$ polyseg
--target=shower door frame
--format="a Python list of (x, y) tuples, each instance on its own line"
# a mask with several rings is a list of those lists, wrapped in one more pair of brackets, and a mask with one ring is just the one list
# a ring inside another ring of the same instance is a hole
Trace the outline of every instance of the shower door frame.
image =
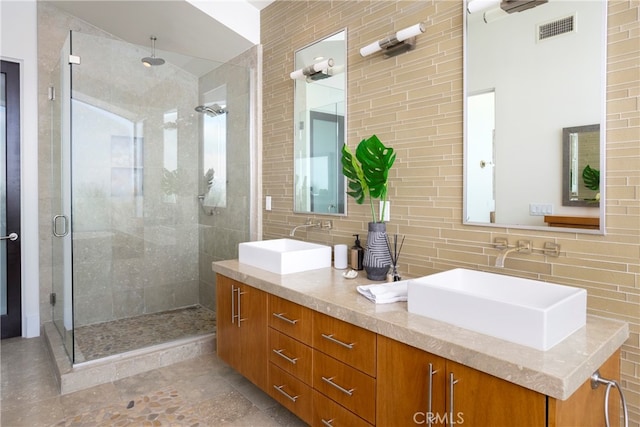
[[(72, 64), (70, 63), (72, 40), (71, 30), (60, 52), (59, 63), (59, 91), (57, 95), (55, 88), (50, 88), (50, 94), (52, 129), (51, 151), (52, 171), (51, 183), (52, 187), (52, 291), (50, 297), (53, 323), (60, 334), (66, 351), (72, 364), (75, 358), (74, 350), (73, 321), (73, 291), (71, 209), (71, 91)], [(60, 128), (55, 133), (57, 123)], [(55, 109), (59, 109), (58, 115)]]

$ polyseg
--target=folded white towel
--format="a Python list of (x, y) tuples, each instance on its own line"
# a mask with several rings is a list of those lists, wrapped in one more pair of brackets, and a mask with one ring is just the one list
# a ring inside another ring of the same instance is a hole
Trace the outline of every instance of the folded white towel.
[(383, 284), (357, 286), (357, 291), (371, 301), (377, 304), (391, 303), (401, 301), (407, 301), (407, 284), (408, 280), (401, 281)]

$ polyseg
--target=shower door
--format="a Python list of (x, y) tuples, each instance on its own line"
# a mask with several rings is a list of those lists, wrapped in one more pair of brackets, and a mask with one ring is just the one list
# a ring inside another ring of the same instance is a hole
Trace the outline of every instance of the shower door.
[(71, 34), (69, 34), (60, 53), (59, 63), (54, 70), (52, 81), (58, 82), (58, 86), (49, 88), (49, 98), (51, 117), (51, 207), (52, 217), (51, 221), (52, 233), (52, 291), (50, 297), (50, 302), (52, 306), (52, 319), (62, 338), (66, 350), (71, 360), (73, 360), (73, 327), (72, 282), (71, 207), (71, 172), (70, 157), (71, 143), (70, 138), (71, 116), (70, 104), (71, 82), (71, 66), (69, 62), (71, 42)]

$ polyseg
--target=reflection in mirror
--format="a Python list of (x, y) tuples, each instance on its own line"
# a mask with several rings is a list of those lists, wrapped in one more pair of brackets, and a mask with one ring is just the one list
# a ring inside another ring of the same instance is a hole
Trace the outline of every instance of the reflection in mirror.
[[(295, 55), (295, 68), (300, 71), (291, 74), (295, 80), (294, 119), (295, 123), (294, 142), (294, 212), (303, 213), (335, 214), (342, 215), (346, 214), (345, 179), (341, 172), (340, 161), (340, 152), (345, 140), (346, 29), (297, 51)], [(315, 64), (334, 64), (328, 68), (320, 67), (320, 72), (313, 69)]]
[(202, 114), (203, 159), (204, 185), (205, 189), (202, 204), (209, 207), (224, 208), (227, 204), (226, 190), (227, 176), (227, 157), (226, 153), (227, 133), (227, 117), (228, 111), (226, 107), (226, 85), (223, 85), (204, 94), (204, 104), (196, 107), (196, 111)]
[(600, 174), (599, 169), (600, 159), (599, 146), (600, 136), (599, 125), (590, 125), (586, 126), (571, 127), (563, 129), (563, 206), (599, 206), (600, 192)]
[[(483, 18), (485, 10), (465, 14), (465, 94), (464, 213), (463, 220), (465, 224), (548, 230), (547, 215), (596, 218), (600, 233), (604, 232), (604, 203), (595, 202), (563, 203), (563, 176), (570, 172), (563, 163), (563, 129), (594, 123), (600, 126), (595, 144), (599, 155), (589, 160), (591, 168), (604, 174), (604, 148), (606, 52), (606, 1), (550, 1), (527, 10), (511, 14), (503, 13), (501, 19), (487, 23)], [(580, 187), (578, 197), (595, 199), (600, 190), (582, 194), (584, 189)]]

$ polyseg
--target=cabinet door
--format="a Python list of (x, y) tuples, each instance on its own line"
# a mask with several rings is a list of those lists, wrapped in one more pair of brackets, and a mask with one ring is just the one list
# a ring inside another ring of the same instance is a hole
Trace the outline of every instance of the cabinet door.
[[(606, 386), (602, 384), (594, 390), (591, 386), (591, 379), (587, 379), (568, 399), (563, 401), (552, 398), (548, 398), (549, 406), (549, 427), (577, 426), (586, 427), (597, 427), (605, 425), (605, 415), (604, 406)], [(620, 350), (617, 350), (598, 370), (604, 379), (620, 379)], [(612, 426), (620, 426), (620, 406), (617, 391), (611, 391), (608, 408), (610, 421)]]
[(447, 412), (453, 415), (454, 424), (477, 426), (499, 426), (540, 427), (546, 425), (546, 396), (536, 392), (465, 366), (447, 360)]
[(238, 286), (236, 282), (229, 278), (221, 275), (217, 275), (216, 282), (216, 330), (217, 352), (218, 356), (224, 361), (236, 369), (240, 370), (240, 347), (236, 339), (237, 331), (238, 327), (235, 323), (236, 297), (235, 287)]
[(218, 274), (216, 283), (217, 313), (217, 352), (219, 357), (256, 385), (266, 391), (268, 376), (267, 372), (268, 360), (267, 294), (259, 290)]
[(240, 291), (236, 295), (237, 301), (238, 327), (241, 358), (241, 372), (245, 377), (264, 390), (268, 388), (268, 337), (267, 314), (267, 293), (247, 285), (236, 282), (240, 287)]
[(446, 374), (445, 359), (439, 357), (383, 336), (379, 336), (377, 357), (378, 361), (377, 386), (377, 404), (376, 424), (380, 426), (399, 427), (414, 425), (435, 426), (445, 425), (445, 378)]

